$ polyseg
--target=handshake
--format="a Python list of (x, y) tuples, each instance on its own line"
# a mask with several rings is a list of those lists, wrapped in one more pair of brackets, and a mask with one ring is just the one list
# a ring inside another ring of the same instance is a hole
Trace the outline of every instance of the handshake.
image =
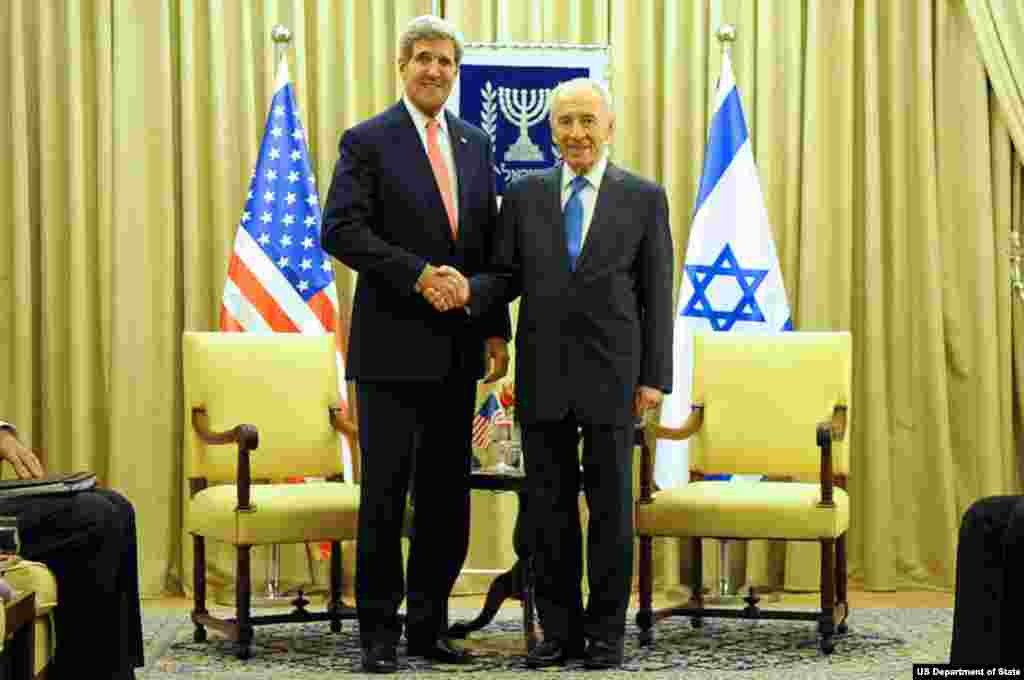
[(470, 288), (468, 279), (455, 268), (445, 265), (440, 267), (426, 266), (417, 283), (417, 290), (437, 311), (444, 312), (465, 307), (470, 302)]

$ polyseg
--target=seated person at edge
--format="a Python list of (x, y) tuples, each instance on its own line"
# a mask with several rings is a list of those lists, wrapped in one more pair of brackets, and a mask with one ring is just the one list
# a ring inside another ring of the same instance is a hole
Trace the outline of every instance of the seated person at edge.
[[(85, 677), (118, 680), (135, 678), (134, 668), (143, 667), (143, 641), (138, 579), (135, 515), (132, 503), (115, 491), (96, 488), (67, 495), (5, 497), (0, 493), (0, 515), (17, 517), (23, 558), (44, 563), (55, 575), (59, 594), (57, 607), (54, 611), (56, 652), (47, 676), (48, 680), (60, 680)], [(14, 426), (0, 420), (0, 457), (8, 462), (20, 479), (43, 477), (44, 471), (38, 457), (18, 440)]]
[(1024, 576), (1024, 495), (1004, 495), (983, 498), (973, 503), (964, 514), (960, 528), (957, 558), (954, 618), (950, 662), (959, 665), (998, 665), (1024, 667), (1024, 648), (1021, 644), (1021, 635), (1011, 622), (1024, 604), (1024, 585), (1019, 582)]

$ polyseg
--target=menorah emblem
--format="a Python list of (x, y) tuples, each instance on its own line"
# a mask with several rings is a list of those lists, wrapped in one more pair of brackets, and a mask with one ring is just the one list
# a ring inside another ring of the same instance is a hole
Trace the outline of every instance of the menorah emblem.
[(504, 117), (519, 128), (519, 136), (515, 143), (506, 150), (504, 158), (507, 162), (543, 162), (545, 158), (540, 148), (531, 141), (528, 132), (529, 128), (542, 120), (548, 114), (548, 99), (551, 89), (524, 89), (500, 87), (498, 91), (500, 108)]

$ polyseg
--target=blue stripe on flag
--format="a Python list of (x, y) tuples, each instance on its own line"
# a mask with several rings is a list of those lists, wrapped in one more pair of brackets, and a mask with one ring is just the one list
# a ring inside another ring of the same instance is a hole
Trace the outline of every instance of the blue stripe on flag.
[(714, 116), (712, 121), (707, 148), (707, 153), (694, 214), (698, 210), (733, 160), (738, 150), (748, 138), (748, 134), (738, 90), (733, 87)]

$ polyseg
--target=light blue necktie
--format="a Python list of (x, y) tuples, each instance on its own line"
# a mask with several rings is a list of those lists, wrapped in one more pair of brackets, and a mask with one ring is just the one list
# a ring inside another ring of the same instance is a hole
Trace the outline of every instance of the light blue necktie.
[(570, 271), (575, 271), (576, 263), (582, 249), (582, 229), (584, 213), (580, 192), (589, 184), (585, 176), (575, 176), (570, 184), (571, 193), (564, 209), (564, 223), (568, 247), (569, 265)]

